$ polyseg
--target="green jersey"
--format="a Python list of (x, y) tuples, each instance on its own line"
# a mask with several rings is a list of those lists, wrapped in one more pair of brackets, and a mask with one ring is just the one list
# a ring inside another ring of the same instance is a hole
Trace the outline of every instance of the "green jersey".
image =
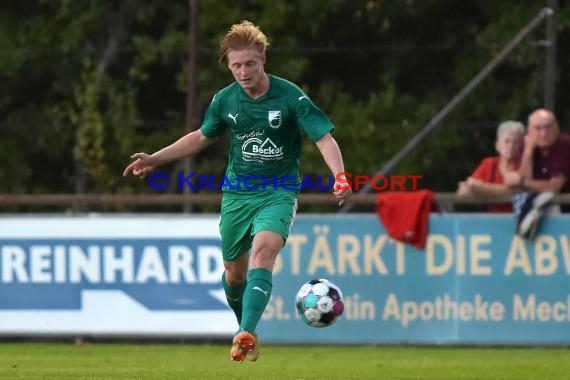
[(307, 134), (314, 143), (335, 128), (326, 115), (322, 112), (298, 86), (281, 78), (269, 75), (269, 89), (264, 95), (256, 99), (250, 98), (239, 84), (235, 82), (217, 93), (211, 101), (201, 127), (202, 134), (209, 138), (220, 136), (228, 127), (231, 133), (229, 160), (223, 184), (225, 194), (252, 195), (252, 191), (277, 190), (287, 190), (296, 191), (300, 184), (299, 171), (299, 161), (301, 149), (301, 131)]

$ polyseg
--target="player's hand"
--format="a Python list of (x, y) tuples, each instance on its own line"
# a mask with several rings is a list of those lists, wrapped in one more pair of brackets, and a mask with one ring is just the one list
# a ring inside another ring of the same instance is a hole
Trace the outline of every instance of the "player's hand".
[(126, 177), (131, 171), (133, 175), (138, 176), (142, 179), (143, 178), (154, 170), (156, 166), (156, 158), (151, 155), (141, 152), (139, 153), (135, 153), (130, 157), (135, 160), (129, 165), (124, 169), (123, 176)]
[(337, 198), (339, 206), (343, 206), (342, 205), (346, 199), (352, 195), (352, 189), (349, 182), (348, 181), (344, 181), (340, 182), (339, 181), (335, 181), (333, 195)]

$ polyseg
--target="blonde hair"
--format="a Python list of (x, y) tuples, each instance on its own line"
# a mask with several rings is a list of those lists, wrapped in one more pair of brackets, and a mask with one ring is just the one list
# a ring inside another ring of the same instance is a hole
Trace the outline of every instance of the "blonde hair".
[(251, 48), (256, 49), (259, 53), (264, 54), (269, 43), (266, 36), (259, 28), (249, 21), (245, 20), (238, 24), (234, 24), (222, 40), (221, 39), (219, 50), (219, 62), (221, 63), (227, 59), (227, 55), (230, 50), (241, 50)]

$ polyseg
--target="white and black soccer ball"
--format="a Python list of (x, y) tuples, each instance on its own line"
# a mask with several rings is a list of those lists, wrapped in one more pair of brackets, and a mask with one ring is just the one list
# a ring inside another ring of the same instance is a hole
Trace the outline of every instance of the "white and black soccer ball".
[(297, 313), (303, 322), (312, 327), (326, 327), (335, 323), (342, 314), (344, 309), (344, 302), (342, 293), (339, 287), (330, 281), (325, 279), (314, 279), (302, 285), (296, 295), (296, 307)]

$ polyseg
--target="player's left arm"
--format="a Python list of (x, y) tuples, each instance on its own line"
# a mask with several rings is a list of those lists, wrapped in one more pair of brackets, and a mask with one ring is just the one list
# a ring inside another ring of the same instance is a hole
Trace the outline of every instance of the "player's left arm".
[(335, 182), (333, 195), (340, 201), (339, 205), (352, 194), (352, 190), (347, 181), (343, 181), (341, 180), (346, 179), (343, 160), (341, 152), (336, 140), (332, 137), (330, 133), (327, 133), (318, 140), (316, 141), (316, 145), (323, 157), (325, 162), (331, 171), (335, 178)]

